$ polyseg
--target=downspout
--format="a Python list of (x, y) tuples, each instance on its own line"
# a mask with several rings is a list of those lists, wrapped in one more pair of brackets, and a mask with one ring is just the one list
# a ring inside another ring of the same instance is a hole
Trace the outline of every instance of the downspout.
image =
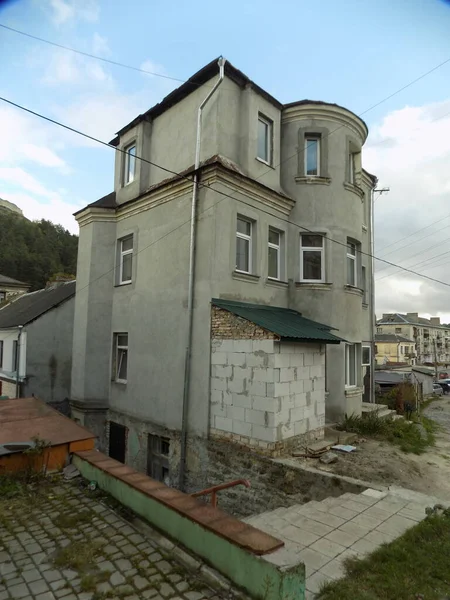
[(191, 207), (189, 263), (188, 298), (188, 322), (187, 343), (185, 357), (185, 366), (183, 396), (182, 414), (181, 435), (180, 463), (179, 472), (179, 489), (183, 490), (185, 481), (187, 445), (187, 435), (189, 404), (190, 370), (192, 347), (193, 319), (194, 286), (195, 280), (195, 248), (197, 225), (196, 220), (198, 193), (198, 171), (200, 164), (201, 134), (202, 132), (202, 113), (205, 106), (222, 82), (224, 78), (224, 68), (226, 60), (221, 56), (218, 61), (219, 69), (219, 78), (199, 107), (197, 118), (197, 131), (192, 200)]
[(19, 379), (20, 365), (20, 344), (23, 326), (21, 325), (17, 327), (19, 330), (17, 342), (16, 357), (16, 398), (20, 398), (20, 383)]

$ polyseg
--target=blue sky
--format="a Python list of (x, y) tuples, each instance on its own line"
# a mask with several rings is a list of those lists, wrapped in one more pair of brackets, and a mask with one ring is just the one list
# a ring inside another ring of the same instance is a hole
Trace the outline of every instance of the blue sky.
[[(359, 0), (307, 2), (300, 0), (213, 3), (199, 0), (164, 2), (144, 0), (17, 0), (7, 2), (0, 0), (0, 22), (46, 39), (121, 62), (184, 80), (220, 53), (283, 103), (305, 98), (337, 102), (359, 114), (430, 69), (450, 57), (450, 3), (442, 0), (380, 0), (370, 3)], [(365, 167), (379, 175), (381, 185), (389, 185), (392, 193), (376, 201), (377, 251), (381, 255), (387, 245), (450, 212), (450, 117), (450, 67), (449, 63), (363, 116), (372, 130), (364, 157)], [(0, 28), (1, 95), (107, 141), (133, 116), (149, 108), (176, 86), (176, 82), (133, 72), (69, 53)], [(0, 103), (0, 119), (3, 142), (0, 151), (0, 196), (18, 204), (29, 218), (46, 217), (77, 231), (71, 212), (112, 190), (114, 153)], [(393, 290), (407, 288), (405, 310), (419, 301), (433, 312), (446, 312), (447, 290), (401, 276), (384, 278), (380, 300), (382, 310), (395, 309), (389, 305)], [(408, 250), (392, 248), (386, 259), (413, 266), (412, 248), (431, 258), (450, 249), (445, 231), (418, 242)], [(448, 266), (439, 271), (439, 260), (431, 276), (444, 278)], [(430, 249), (431, 240), (442, 241), (442, 248)]]

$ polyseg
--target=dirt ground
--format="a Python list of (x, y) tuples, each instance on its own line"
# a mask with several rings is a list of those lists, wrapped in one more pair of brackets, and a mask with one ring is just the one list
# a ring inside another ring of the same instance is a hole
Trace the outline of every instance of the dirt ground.
[(424, 415), (433, 420), (439, 425), (439, 431), (435, 433), (436, 444), (421, 455), (405, 454), (398, 448), (388, 443), (368, 438), (357, 445), (357, 451), (349, 454), (339, 453), (339, 459), (337, 463), (325, 466), (317, 460), (309, 459), (308, 464), (322, 470), (388, 486), (393, 485), (404, 487), (420, 492), (435, 496), (443, 500), (450, 499), (450, 400), (447, 396), (432, 402), (425, 410)]

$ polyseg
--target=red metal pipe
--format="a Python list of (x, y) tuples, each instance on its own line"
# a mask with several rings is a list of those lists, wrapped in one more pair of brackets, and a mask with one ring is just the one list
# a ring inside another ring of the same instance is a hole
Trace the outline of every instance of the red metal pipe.
[(191, 494), (192, 497), (197, 497), (211, 494), (211, 505), (216, 508), (217, 505), (217, 492), (226, 489), (239, 485), (243, 485), (248, 488), (252, 486), (249, 481), (244, 479), (239, 479), (231, 482), (220, 484), (204, 490), (197, 492)]

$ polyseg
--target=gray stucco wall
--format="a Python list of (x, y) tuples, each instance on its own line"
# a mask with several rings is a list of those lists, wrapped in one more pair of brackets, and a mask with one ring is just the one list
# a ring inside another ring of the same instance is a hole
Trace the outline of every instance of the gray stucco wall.
[(75, 301), (73, 297), (43, 315), (37, 320), (26, 326), (27, 337), (26, 370), (27, 379), (22, 388), (22, 395), (26, 397), (33, 394), (43, 400), (49, 402), (58, 402), (70, 397), (71, 381), (73, 330)]

